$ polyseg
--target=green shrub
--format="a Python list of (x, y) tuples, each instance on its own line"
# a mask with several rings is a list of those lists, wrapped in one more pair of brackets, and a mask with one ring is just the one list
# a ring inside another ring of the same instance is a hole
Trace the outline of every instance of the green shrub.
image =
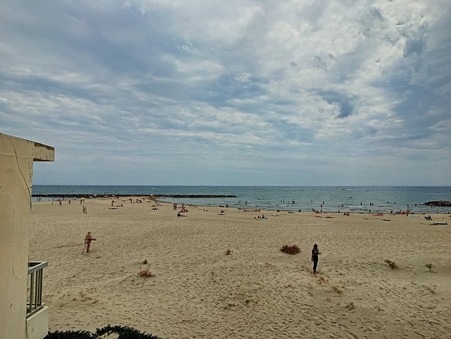
[(88, 331), (81, 330), (75, 331), (61, 331), (49, 332), (44, 339), (97, 339), (106, 334), (108, 335), (114, 333), (119, 335), (116, 339), (160, 339), (160, 338), (151, 334), (144, 332), (140, 332), (137, 330), (130, 327), (124, 326), (111, 326), (109, 325), (97, 330), (95, 334)]
[(90, 332), (86, 331), (78, 330), (80, 331), (61, 331), (49, 332), (45, 338), (43, 339), (94, 339), (98, 338), (98, 336)]
[(154, 336), (151, 334), (140, 332), (138, 330), (125, 326), (111, 326), (109, 325), (101, 329), (97, 329), (96, 333), (99, 337), (105, 334), (109, 334), (114, 333), (119, 334), (118, 339), (159, 339), (158, 337)]

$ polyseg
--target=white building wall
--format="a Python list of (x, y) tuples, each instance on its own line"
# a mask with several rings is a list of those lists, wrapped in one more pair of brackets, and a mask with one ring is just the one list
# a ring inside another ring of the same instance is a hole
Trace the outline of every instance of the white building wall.
[(26, 312), (28, 265), (29, 237), (29, 222), (31, 201), (32, 171), (34, 160), (53, 161), (54, 157), (54, 148), (6, 135), (0, 133), (0, 338), (10, 339), (17, 339), (26, 338)]

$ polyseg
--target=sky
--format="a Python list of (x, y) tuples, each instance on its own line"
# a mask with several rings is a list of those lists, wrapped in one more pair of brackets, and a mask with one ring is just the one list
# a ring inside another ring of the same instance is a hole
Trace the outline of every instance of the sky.
[(17, 1), (3, 0), (0, 12), (0, 132), (55, 147), (55, 163), (34, 162), (33, 184), (116, 185), (392, 185), (451, 185), (451, 0), (399, 0), (386, 1), (346, 0), (192, 0)]

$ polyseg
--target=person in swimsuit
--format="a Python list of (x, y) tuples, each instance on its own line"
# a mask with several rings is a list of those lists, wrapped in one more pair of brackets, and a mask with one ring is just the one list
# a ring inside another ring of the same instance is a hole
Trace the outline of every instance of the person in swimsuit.
[(313, 273), (317, 273), (318, 255), (322, 253), (319, 252), (318, 245), (316, 244), (314, 244), (312, 251), (312, 259), (311, 259), (313, 262)]
[(85, 237), (85, 242), (86, 252), (89, 253), (90, 251), (90, 247), (91, 241), (95, 241), (96, 239), (93, 238), (91, 234), (91, 232), (88, 232), (86, 236)]

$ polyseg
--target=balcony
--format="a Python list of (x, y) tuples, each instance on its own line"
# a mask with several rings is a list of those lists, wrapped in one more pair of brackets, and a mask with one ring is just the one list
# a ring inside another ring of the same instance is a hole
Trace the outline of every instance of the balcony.
[(28, 264), (27, 298), (27, 307), (26, 318), (28, 339), (42, 339), (48, 334), (48, 309), (42, 301), (43, 283), (43, 269), (48, 266), (47, 262), (30, 261)]

